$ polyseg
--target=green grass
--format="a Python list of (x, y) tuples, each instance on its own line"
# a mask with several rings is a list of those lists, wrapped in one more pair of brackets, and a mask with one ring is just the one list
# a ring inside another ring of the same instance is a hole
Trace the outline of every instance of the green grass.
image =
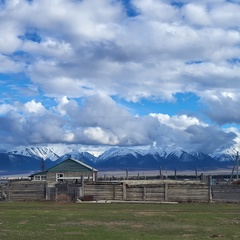
[(136, 239), (154, 240), (155, 239), (173, 240), (188, 239), (240, 239), (240, 205), (236, 204), (194, 204), (196, 203), (171, 205), (159, 204), (133, 204), (125, 203), (117, 204), (85, 203), (73, 204), (50, 202), (24, 202), (22, 203), (10, 202), (8, 203), (0, 203), (0, 239), (8, 240), (35, 239), (47, 240), (52, 239), (76, 239), (101, 240), (99, 239), (110, 240), (117, 239), (121, 240)]

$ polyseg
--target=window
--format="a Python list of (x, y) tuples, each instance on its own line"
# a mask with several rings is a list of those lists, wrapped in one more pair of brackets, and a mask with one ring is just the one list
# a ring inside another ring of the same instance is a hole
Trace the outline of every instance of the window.
[(45, 181), (46, 179), (46, 175), (35, 175), (34, 178), (35, 181)]
[(40, 176), (39, 175), (35, 175), (37, 176), (34, 176), (34, 180), (40, 180)]
[(45, 181), (46, 179), (46, 175), (42, 175), (41, 178), (41, 180)]
[(63, 180), (58, 178), (63, 178), (64, 176), (64, 174), (62, 173), (56, 173), (56, 181), (61, 181)]

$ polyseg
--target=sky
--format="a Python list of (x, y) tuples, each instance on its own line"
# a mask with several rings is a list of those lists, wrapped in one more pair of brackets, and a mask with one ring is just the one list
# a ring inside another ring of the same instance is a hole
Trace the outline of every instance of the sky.
[(76, 145), (85, 150), (97, 151), (114, 147), (176, 149), (182, 149), (186, 151), (199, 151), (210, 154), (225, 149), (238, 149), (240, 141), (240, 15), (240, 2), (236, 0), (183, 0), (177, 1), (163, 0), (10, 0), (0, 0), (0, 130), (0, 149), (4, 149), (29, 146), (47, 146), (52, 145), (65, 146)]

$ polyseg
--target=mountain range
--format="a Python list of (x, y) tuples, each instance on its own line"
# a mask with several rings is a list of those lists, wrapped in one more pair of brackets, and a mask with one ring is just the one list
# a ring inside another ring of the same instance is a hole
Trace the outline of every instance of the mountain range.
[(104, 152), (99, 156), (97, 157), (87, 152), (82, 152), (76, 148), (59, 149), (47, 147), (33, 147), (10, 151), (0, 151), (0, 176), (4, 174), (12, 174), (41, 171), (42, 167), (42, 159), (44, 159), (44, 163), (45, 169), (47, 169), (70, 157), (81, 161), (101, 171), (119, 171), (128, 169), (129, 170), (157, 170), (161, 168), (172, 170), (194, 170), (195, 168), (203, 170), (210, 170), (228, 168), (228, 169), (233, 166), (235, 157), (234, 154), (230, 154), (225, 152), (210, 155), (199, 152), (187, 152), (183, 150), (169, 151), (155, 149), (145, 150), (138, 150), (126, 148), (112, 148)]

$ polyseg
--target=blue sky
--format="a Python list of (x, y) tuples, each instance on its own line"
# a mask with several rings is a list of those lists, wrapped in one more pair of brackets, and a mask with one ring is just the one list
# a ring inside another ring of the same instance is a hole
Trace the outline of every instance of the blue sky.
[(0, 46), (0, 85), (1, 89), (0, 108), (0, 148), (4, 149), (28, 146), (65, 145), (76, 145), (86, 150), (106, 149), (112, 147), (130, 147), (148, 148), (153, 146), (163, 149), (169, 148), (214, 153), (220, 149), (239, 148), (240, 100), (240, 14), (239, 1), (211, 0), (193, 1), (187, 0), (178, 1), (162, 0), (51, 0), (7, 0), (0, 2), (0, 25), (1, 29)]

